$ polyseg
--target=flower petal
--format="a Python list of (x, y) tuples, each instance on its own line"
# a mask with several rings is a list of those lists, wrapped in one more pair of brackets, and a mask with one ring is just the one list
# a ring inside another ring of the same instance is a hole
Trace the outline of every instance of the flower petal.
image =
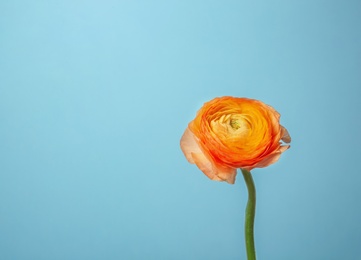
[(220, 178), (216, 175), (215, 174), (211, 161), (207, 159), (205, 155), (202, 153), (192, 153), (193, 158), (197, 166), (206, 176), (212, 180), (222, 181), (223, 179)]
[(185, 156), (189, 162), (197, 165), (197, 166), (206, 176), (212, 180), (225, 181), (233, 185), (235, 181), (236, 172), (237, 174), (236, 169), (228, 167), (217, 165), (210, 159), (206, 156), (199, 146), (197, 142), (193, 133), (187, 128), (184, 133), (181, 139), (181, 143), (180, 145), (183, 152)]
[(271, 154), (266, 157), (261, 161), (256, 164), (257, 165), (252, 166), (252, 170), (254, 168), (261, 168), (266, 167), (274, 163), (279, 160), (280, 157), (282, 152), (277, 152), (272, 154)]
[(192, 153), (202, 153), (201, 149), (200, 148), (197, 143), (193, 134), (189, 129), (188, 126), (181, 139), (180, 144), (181, 149), (183, 152), (186, 158), (189, 162), (194, 164), (195, 162), (193, 158)]
[(228, 167), (227, 168), (223, 167), (215, 166), (215, 175), (220, 178), (220, 179), (229, 183), (230, 184), (234, 184), (235, 182), (237, 171), (237, 169)]
[(283, 145), (285, 146), (280, 146), (278, 150), (276, 152), (271, 154), (266, 157), (261, 161), (252, 166), (253, 167), (247, 168), (250, 170), (254, 168), (261, 168), (266, 167), (278, 161), (280, 157), (283, 152), (290, 148), (290, 145)]
[(281, 140), (285, 142), (285, 143), (289, 143), (291, 142), (291, 138), (289, 134), (289, 133), (285, 127), (281, 126)]
[(214, 99), (204, 104), (202, 108), (198, 111), (194, 120), (190, 122), (181, 139), (181, 149), (189, 162), (197, 165), (203, 172), (207, 176), (213, 180), (225, 181), (229, 183), (234, 183), (237, 172), (237, 168), (251, 170), (258, 167), (265, 167), (276, 162), (280, 157), (282, 153), (290, 147), (291, 138), (286, 128), (279, 124), (280, 114), (272, 107), (260, 101), (247, 98), (238, 98), (226, 96)]

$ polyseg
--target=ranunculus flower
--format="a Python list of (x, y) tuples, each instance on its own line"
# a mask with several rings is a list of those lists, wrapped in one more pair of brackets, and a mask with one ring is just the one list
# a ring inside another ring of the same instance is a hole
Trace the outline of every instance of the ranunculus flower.
[(181, 148), (187, 159), (190, 163), (194, 163), (202, 172), (212, 180), (225, 181), (232, 184), (235, 182), (236, 173), (238, 168), (244, 169), (249, 171), (255, 168), (265, 167), (277, 161), (282, 153), (291, 146), (283, 143), (291, 143), (291, 138), (286, 129), (279, 123), (280, 115), (274, 108), (260, 101), (246, 98), (224, 97), (220, 97), (207, 102), (198, 112), (195, 119), (190, 122), (180, 142)]

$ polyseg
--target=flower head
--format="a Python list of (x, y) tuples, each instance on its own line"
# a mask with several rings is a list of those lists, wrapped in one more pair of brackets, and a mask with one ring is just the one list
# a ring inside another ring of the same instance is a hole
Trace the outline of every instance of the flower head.
[(260, 101), (246, 98), (226, 97), (220, 97), (212, 100), (204, 104), (197, 114), (195, 119), (190, 122), (182, 137), (180, 144), (183, 152), (189, 162), (197, 165), (200, 170), (212, 180), (225, 181), (234, 184), (237, 168), (249, 170), (257, 168), (265, 167), (277, 161), (282, 153), (290, 147), (287, 143), (291, 142), (290, 136), (285, 128), (279, 124), (280, 115), (276, 110)]

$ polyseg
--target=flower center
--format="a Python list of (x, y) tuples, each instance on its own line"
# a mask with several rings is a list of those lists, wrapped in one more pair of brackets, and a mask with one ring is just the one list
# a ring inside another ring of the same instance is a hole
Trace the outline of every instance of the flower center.
[(239, 119), (231, 119), (230, 122), (231, 127), (235, 130), (237, 130), (241, 127), (241, 123)]
[(210, 123), (212, 131), (214, 134), (222, 138), (228, 139), (233, 138), (231, 139), (236, 138), (237, 139), (242, 138), (249, 133), (250, 129), (250, 124), (247, 119), (243, 115), (237, 114), (231, 114), (233, 115), (227, 114), (229, 115), (222, 115), (221, 117), (211, 121)]

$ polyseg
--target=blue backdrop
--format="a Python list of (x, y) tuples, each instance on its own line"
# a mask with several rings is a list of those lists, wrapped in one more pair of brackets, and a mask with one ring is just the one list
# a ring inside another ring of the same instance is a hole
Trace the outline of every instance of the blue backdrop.
[(243, 179), (239, 175), (235, 185), (210, 181), (194, 165), (188, 164), (179, 147), (179, 140), (189, 122), (203, 103), (217, 96), (229, 95), (259, 99), (273, 106), (282, 114), (281, 122), (289, 131), (293, 139), (291, 149), (285, 152), (278, 163), (267, 168), (253, 170), (258, 198), (255, 232), (258, 259), (277, 260), (361, 259), (361, 151), (361, 29), (361, 1), (281, 1), (165, 1), (80, 1), (76, 0), (48, 1), (0, 0), (0, 260), (96, 259), (245, 259), (243, 228), (247, 193)]

